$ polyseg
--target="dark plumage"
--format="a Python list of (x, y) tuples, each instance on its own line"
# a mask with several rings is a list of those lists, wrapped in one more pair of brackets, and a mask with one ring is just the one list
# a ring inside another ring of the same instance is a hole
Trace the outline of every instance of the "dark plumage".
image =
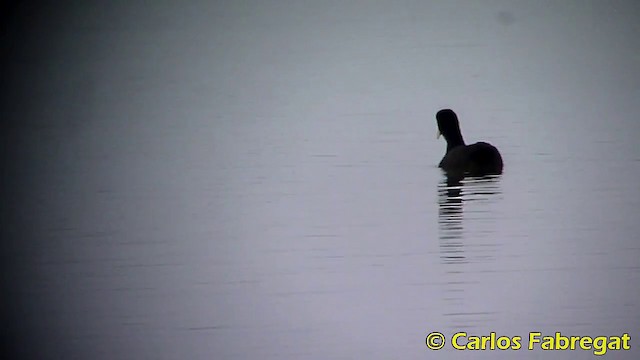
[(460, 129), (457, 116), (451, 109), (444, 109), (437, 112), (436, 116), (439, 132), (444, 137), (447, 142), (447, 148), (446, 153), (439, 165), (444, 171), (450, 174), (462, 176), (466, 175), (475, 176), (479, 176), (501, 174), (503, 169), (503, 163), (502, 158), (498, 150), (491, 144), (484, 142), (479, 142), (469, 145), (465, 145)]

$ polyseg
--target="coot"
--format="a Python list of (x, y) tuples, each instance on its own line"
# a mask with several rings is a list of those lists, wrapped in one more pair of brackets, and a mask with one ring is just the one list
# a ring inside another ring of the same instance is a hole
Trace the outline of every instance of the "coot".
[(447, 148), (446, 153), (439, 165), (447, 174), (462, 176), (466, 175), (475, 176), (494, 175), (501, 174), (503, 170), (503, 160), (497, 148), (490, 144), (485, 142), (478, 142), (467, 146), (464, 141), (460, 130), (458, 118), (454, 111), (448, 109), (444, 109), (437, 112), (436, 117), (439, 133), (438, 137), (442, 134), (447, 142)]

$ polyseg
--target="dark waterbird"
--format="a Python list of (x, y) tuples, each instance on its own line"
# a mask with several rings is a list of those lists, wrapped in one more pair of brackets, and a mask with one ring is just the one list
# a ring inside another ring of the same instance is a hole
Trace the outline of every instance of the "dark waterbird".
[(503, 169), (503, 160), (497, 148), (490, 144), (485, 142), (479, 142), (466, 146), (461, 133), (458, 118), (454, 111), (448, 109), (444, 109), (437, 112), (436, 117), (439, 133), (438, 138), (441, 134), (447, 142), (447, 147), (446, 154), (438, 165), (450, 176), (458, 177), (471, 176), (497, 175), (502, 173)]

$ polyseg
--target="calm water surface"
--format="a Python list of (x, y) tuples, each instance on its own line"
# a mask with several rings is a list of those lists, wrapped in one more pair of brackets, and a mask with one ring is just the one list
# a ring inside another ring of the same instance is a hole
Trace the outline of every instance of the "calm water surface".
[[(402, 2), (301, 4), (284, 2), (147, 8), (139, 4), (37, 10), (31, 21), (12, 24), (14, 41), (4, 47), (13, 53), (4, 72), (13, 91), (1, 103), (13, 120), (5, 133), (6, 205), (3, 211), (9, 335), (22, 357), (98, 359), (385, 359), (458, 358), (581, 359), (594, 357), (590, 351), (456, 351), (448, 344), (439, 353), (425, 348), (425, 338), (430, 331), (527, 337), (530, 331), (571, 335), (631, 335), (631, 351), (607, 353), (607, 359), (635, 359), (640, 355), (640, 209), (639, 91), (637, 3), (563, 2), (552, 7), (498, 1), (445, 3)], [(445, 106), (457, 110), (466, 142), (489, 141), (501, 149), (506, 169), (502, 176), (448, 181), (437, 167), (446, 145), (436, 138), (435, 112)], [(453, 18), (460, 27), (447, 26)]]

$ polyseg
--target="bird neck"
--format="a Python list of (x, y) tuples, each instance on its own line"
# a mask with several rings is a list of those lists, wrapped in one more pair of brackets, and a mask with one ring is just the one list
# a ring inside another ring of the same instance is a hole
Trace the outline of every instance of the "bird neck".
[(458, 146), (465, 145), (465, 143), (461, 134), (459, 133), (447, 138), (447, 153), (454, 148)]

